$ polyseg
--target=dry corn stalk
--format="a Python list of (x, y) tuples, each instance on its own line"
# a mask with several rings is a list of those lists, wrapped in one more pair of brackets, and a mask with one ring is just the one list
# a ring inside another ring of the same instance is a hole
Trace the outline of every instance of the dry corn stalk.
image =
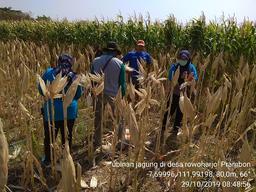
[(245, 81), (245, 78), (243, 74), (240, 73), (242, 72), (238, 72), (238, 74), (236, 78), (235, 77), (236, 87), (239, 91), (243, 89)]
[(144, 89), (135, 90), (135, 91), (139, 96), (142, 99), (136, 104), (135, 108), (138, 110), (136, 110), (137, 114), (141, 115), (145, 108), (149, 109), (151, 105), (158, 105), (159, 107), (160, 103), (156, 100), (151, 98), (152, 94), (151, 93), (151, 87), (149, 87), (147, 91)]
[(186, 115), (189, 119), (193, 120), (195, 116), (195, 110), (190, 100), (187, 96), (186, 91), (184, 94), (184, 110), (186, 114)]
[(71, 158), (69, 147), (67, 142), (66, 141), (64, 151), (63, 158), (61, 161), (61, 167), (62, 177), (60, 182), (58, 186), (58, 191), (61, 192), (67, 192), (76, 191), (76, 172), (74, 163), (72, 157)]
[(185, 109), (184, 104), (185, 106), (184, 101), (184, 95), (185, 94), (181, 93), (179, 99), (179, 106), (182, 113), (184, 114), (185, 110), (184, 111), (184, 107)]
[(91, 80), (89, 74), (86, 73), (85, 75), (83, 74), (81, 74), (81, 78), (80, 85), (86, 88), (86, 89), (90, 89), (92, 85), (91, 84)]
[(52, 82), (46, 86), (44, 81), (39, 74), (38, 76), (37, 74), (37, 80), (41, 88), (43, 95), (47, 98), (52, 98), (52, 99), (56, 98), (60, 98), (61, 95), (59, 93), (63, 90), (67, 83), (67, 76), (63, 77), (62, 76), (61, 71)]
[(103, 92), (104, 88), (104, 74), (100, 75), (102, 74), (97, 73), (95, 74), (89, 74), (90, 79), (98, 85), (92, 88), (92, 93), (93, 91), (94, 95), (98, 96), (99, 95)]
[(100, 75), (99, 73), (93, 74), (90, 73), (89, 76), (92, 81), (98, 83), (100, 83), (104, 81), (104, 75)]
[(49, 97), (50, 95), (49, 91), (48, 91), (44, 81), (41, 77), (41, 76), (37, 74), (38, 85), (39, 84), (40, 85), (43, 95)]
[(134, 102), (136, 97), (135, 96), (135, 88), (133, 84), (131, 83), (130, 82), (127, 86), (127, 93), (130, 98), (132, 102)]
[(178, 84), (178, 80), (180, 75), (180, 67), (178, 67), (174, 74), (171, 74), (172, 78), (173, 76), (172, 81), (172, 85), (173, 87), (176, 86), (177, 82)]
[(67, 76), (62, 77), (62, 73), (60, 72), (56, 77), (54, 81), (51, 82), (49, 89), (50, 94), (51, 98), (53, 98), (59, 93), (63, 90), (67, 83)]
[(79, 84), (81, 79), (81, 77), (79, 74), (78, 76), (73, 82), (70, 86), (66, 94), (65, 95), (64, 100), (63, 98), (63, 103), (64, 109), (68, 109), (67, 108), (71, 103), (75, 95)]
[(0, 120), (0, 191), (4, 191), (5, 187), (6, 183), (7, 185), (8, 173), (8, 162), (9, 158), (8, 145), (7, 140), (3, 131), (3, 125), (1, 119)]
[(209, 115), (211, 113), (215, 113), (218, 109), (221, 102), (222, 94), (222, 87), (218, 87), (220, 88), (212, 95), (211, 96), (210, 92), (208, 92), (208, 96), (207, 101), (209, 104), (208, 106), (207, 104), (207, 113), (205, 114)]
[(139, 127), (137, 121), (135, 112), (131, 104), (132, 103), (130, 103), (127, 109), (128, 109), (128, 119), (127, 119), (129, 123), (130, 127), (129, 127), (131, 131), (131, 142), (135, 144), (137, 144), (139, 140), (138, 135), (139, 131)]

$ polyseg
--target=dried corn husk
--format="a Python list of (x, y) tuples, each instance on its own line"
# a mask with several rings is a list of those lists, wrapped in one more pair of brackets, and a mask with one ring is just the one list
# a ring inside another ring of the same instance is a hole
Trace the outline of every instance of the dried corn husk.
[(104, 82), (101, 83), (101, 84), (94, 88), (93, 87), (93, 91), (95, 94), (97, 96), (103, 92), (104, 88)]
[(245, 65), (243, 68), (243, 69), (242, 73), (246, 80), (247, 82), (249, 80), (250, 76), (250, 69), (247, 61)]
[(8, 173), (8, 162), (9, 158), (8, 145), (7, 140), (3, 131), (3, 125), (1, 119), (0, 120), (0, 191), (4, 191), (5, 187), (6, 183), (7, 185)]
[(53, 97), (64, 89), (67, 84), (67, 76), (63, 77), (59, 76), (62, 74), (59, 74), (54, 81), (51, 82), (50, 89), (51, 97)]
[(240, 102), (243, 95), (242, 90), (240, 90), (235, 96), (233, 99), (232, 103), (231, 104), (231, 109), (232, 111), (236, 109), (238, 106), (239, 102)]
[(179, 105), (180, 109), (183, 114), (185, 113), (185, 110), (184, 107), (185, 109), (184, 104), (185, 106), (184, 101), (184, 94), (181, 92), (179, 100)]
[(82, 74), (81, 76), (80, 85), (86, 88), (87, 89), (91, 88), (92, 87), (91, 82), (90, 76), (87, 74), (86, 75)]
[(47, 93), (48, 91), (45, 84), (44, 80), (42, 79), (40, 75), (37, 74), (37, 80), (41, 88), (43, 95), (45, 96), (49, 95)]
[(236, 87), (238, 90), (242, 90), (244, 85), (245, 79), (245, 78), (239, 71), (238, 74), (236, 78), (235, 77)]
[(212, 96), (208, 93), (209, 99), (208, 101), (209, 105), (207, 105), (207, 115), (211, 113), (215, 113), (219, 107), (221, 102), (222, 90), (224, 88), (220, 87), (219, 88)]
[(76, 93), (81, 77), (80, 75), (79, 75), (70, 86), (64, 98), (63, 104), (65, 109), (70, 105)]
[(21, 102), (19, 102), (20, 109), (26, 114), (24, 115), (27, 115), (30, 119), (34, 119), (34, 118), (31, 114)]
[(60, 182), (58, 186), (58, 191), (68, 192), (75, 191), (76, 189), (76, 175), (75, 166), (72, 158), (70, 154), (69, 147), (66, 141), (63, 157), (63, 158), (61, 162), (61, 167), (62, 177)]
[(187, 96), (186, 92), (185, 91), (184, 98), (184, 112), (185, 112), (187, 117), (192, 120), (194, 119), (195, 115), (195, 110), (193, 106), (191, 101), (190, 100)]
[(94, 176), (92, 176), (90, 183), (90, 188), (96, 188), (98, 184), (98, 181), (96, 177)]
[(135, 97), (135, 88), (133, 84), (131, 83), (129, 83), (127, 87), (127, 90), (128, 94), (132, 101), (134, 101)]
[(206, 120), (204, 124), (206, 127), (211, 128), (212, 124), (217, 116), (217, 114), (210, 114)]
[(247, 136), (246, 135), (244, 142), (239, 156), (239, 160), (242, 162), (249, 162), (253, 159), (252, 157), (252, 153), (251, 148), (248, 142)]
[(173, 76), (172, 81), (172, 85), (175, 86), (176, 86), (176, 85), (178, 81), (178, 79), (180, 75), (180, 67), (178, 67)]
[(92, 81), (98, 83), (102, 83), (100, 82), (104, 81), (104, 75), (100, 75), (99, 73), (93, 74), (89, 73), (89, 76)]

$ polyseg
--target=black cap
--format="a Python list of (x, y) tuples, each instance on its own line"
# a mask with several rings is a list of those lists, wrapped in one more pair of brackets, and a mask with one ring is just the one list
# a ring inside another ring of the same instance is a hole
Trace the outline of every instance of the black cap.
[(114, 52), (115, 51), (119, 54), (121, 54), (121, 51), (119, 47), (116, 42), (112, 41), (110, 41), (106, 44), (108, 45), (102, 50), (105, 51), (113, 51)]

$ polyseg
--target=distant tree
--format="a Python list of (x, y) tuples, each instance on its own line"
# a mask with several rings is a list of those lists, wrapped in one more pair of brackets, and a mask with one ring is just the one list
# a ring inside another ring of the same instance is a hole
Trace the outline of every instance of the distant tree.
[(12, 10), (12, 8), (10, 7), (2, 7), (4, 8), (0, 8), (0, 20), (31, 20), (33, 19), (30, 15), (29, 13), (25, 13), (19, 10)]
[(51, 18), (46, 16), (47, 15), (42, 15), (44, 16), (39, 16), (35, 19), (38, 21), (51, 21)]

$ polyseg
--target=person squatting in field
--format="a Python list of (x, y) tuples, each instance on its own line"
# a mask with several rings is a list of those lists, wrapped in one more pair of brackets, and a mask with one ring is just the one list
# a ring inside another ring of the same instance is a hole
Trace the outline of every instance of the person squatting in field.
[(139, 63), (142, 59), (146, 64), (148, 74), (150, 70), (150, 66), (152, 65), (152, 59), (149, 53), (147, 52), (146, 51), (145, 46), (145, 42), (142, 40), (138, 40), (136, 43), (136, 45), (135, 50), (127, 53), (122, 59), (124, 63), (129, 62), (129, 67), (133, 68), (134, 70), (129, 76), (129, 82), (131, 79), (131, 81), (137, 90), (140, 86), (139, 85), (138, 76), (139, 78), (139, 67), (140, 63)]
[[(172, 81), (174, 75), (179, 66), (180, 70), (180, 76), (179, 76), (177, 85), (174, 88), (173, 92), (171, 106), (168, 98), (167, 107), (167, 109), (164, 115), (162, 126), (161, 142), (163, 142), (164, 134), (166, 126), (167, 121), (175, 112), (176, 110), (176, 114), (174, 122), (173, 128), (171, 131), (171, 137), (176, 138), (178, 132), (180, 127), (181, 127), (181, 123), (183, 116), (183, 115), (180, 109), (179, 103), (180, 91), (180, 87), (185, 81), (186, 78), (188, 81), (192, 81), (194, 78), (197, 82), (198, 78), (197, 71), (194, 64), (192, 63), (191, 56), (190, 52), (187, 50), (181, 50), (178, 54), (177, 58), (177, 62), (173, 64), (171, 64), (168, 75), (168, 81)], [(168, 112), (170, 109), (170, 113), (169, 115), (170, 117), (168, 117)]]
[[(45, 101), (42, 110), (43, 117), (44, 133), (44, 147), (45, 157), (42, 162), (46, 166), (50, 165), (51, 159), (50, 141), (49, 124), (52, 132), (51, 135), (53, 135), (53, 131), (55, 131), (55, 136), (56, 138), (60, 129), (61, 135), (61, 140), (63, 148), (65, 143), (64, 126), (64, 121), (63, 102), (62, 98), (58, 98), (54, 99), (54, 117), (52, 117), (51, 101), (49, 98), (45, 98)], [(74, 60), (69, 54), (63, 54), (58, 57), (57, 66), (48, 68), (42, 76), (42, 78), (46, 84), (48, 80), (51, 84), (58, 74), (61, 73), (62, 77), (67, 76), (68, 78), (68, 82), (63, 91), (66, 92), (72, 83), (77, 77), (77, 73), (73, 72), (72, 67)], [(68, 138), (69, 145), (70, 151), (72, 146), (72, 132), (75, 121), (77, 117), (78, 109), (78, 99), (82, 96), (83, 92), (83, 88), (80, 86), (78, 86), (76, 93), (71, 103), (67, 109), (67, 116)], [(39, 91), (42, 96), (43, 94), (40, 85), (39, 86)], [(55, 122), (55, 130), (52, 129), (53, 121)], [(50, 121), (50, 123), (47, 122)], [(49, 118), (48, 116), (49, 113)]]
[[(123, 63), (120, 59), (121, 52), (118, 46), (115, 42), (111, 41), (107, 45), (103, 50), (103, 54), (99, 57), (95, 58), (92, 63), (91, 72), (95, 74), (96, 73), (100, 74), (104, 72), (104, 88), (103, 93), (97, 96), (96, 97), (95, 121), (94, 122), (95, 129), (94, 136), (94, 149), (102, 145), (102, 134), (103, 130), (102, 123), (102, 112), (107, 104), (109, 104), (112, 110), (113, 116), (115, 109), (114, 99), (117, 95), (120, 87), (121, 87), (122, 96), (124, 96), (126, 88), (125, 75), (125, 67)], [(112, 121), (111, 124), (112, 127)]]

